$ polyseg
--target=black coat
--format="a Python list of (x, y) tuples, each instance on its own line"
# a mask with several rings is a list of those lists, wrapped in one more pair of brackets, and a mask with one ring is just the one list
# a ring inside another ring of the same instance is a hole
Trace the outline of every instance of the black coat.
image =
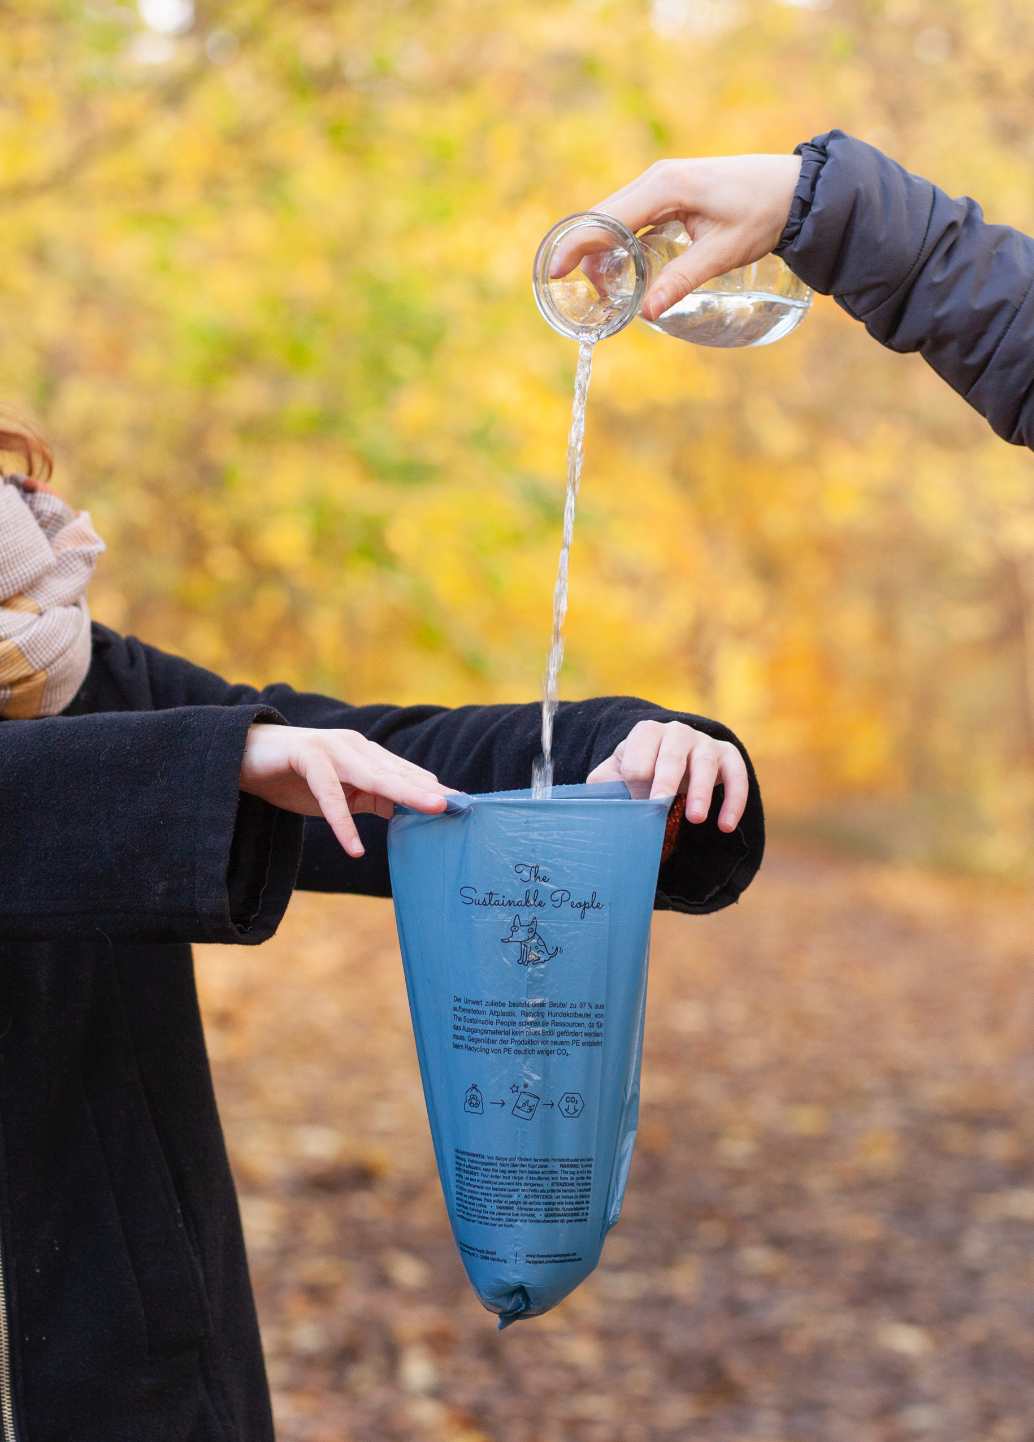
[[(468, 792), (525, 786), (539, 739), (537, 706), (360, 708), (275, 685), (260, 693), (95, 626), (93, 664), (83, 688), (62, 717), (0, 724), (0, 847), (5, 860), (0, 910), (0, 1231), (14, 1427), (0, 1426), (8, 1442), (270, 1442), (272, 1422), (238, 1213), (208, 1069), (192, 971), (190, 941), (259, 943), (275, 931), (293, 887), (389, 895), (384, 821), (359, 817), (368, 856), (358, 862), (346, 856), (322, 820), (305, 821), (237, 791), (246, 731), (255, 720), (356, 729)], [(764, 838), (760, 799), (752, 773), (750, 801), (740, 830), (729, 838), (716, 830), (717, 802), (703, 827), (682, 826), (676, 851), (661, 868), (657, 906), (706, 912), (734, 902), (760, 864)], [(558, 783), (582, 780), (640, 718), (671, 719), (671, 713), (629, 697), (561, 705), (554, 734)], [(685, 718), (716, 737), (735, 739), (714, 722)]]
[(819, 293), (828, 294), (885, 346), (900, 353), (916, 351), (1008, 441), (1034, 448), (1034, 239), (1010, 227), (985, 223), (979, 206), (967, 197), (953, 199), (929, 181), (910, 173), (870, 145), (834, 130), (796, 148), (802, 156), (802, 170), (789, 221), (777, 250), (796, 274)]

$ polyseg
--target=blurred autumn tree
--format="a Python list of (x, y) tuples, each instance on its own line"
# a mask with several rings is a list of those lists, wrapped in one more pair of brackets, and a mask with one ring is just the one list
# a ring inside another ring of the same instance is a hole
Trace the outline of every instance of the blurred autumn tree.
[[(95, 615), (243, 680), (289, 679), (358, 699), (487, 700), (536, 696), (547, 641), (575, 348), (546, 328), (531, 303), (528, 267), (540, 236), (555, 218), (593, 203), (662, 155), (788, 148), (834, 124), (875, 142), (911, 168), (981, 200), (991, 218), (1034, 229), (1034, 12), (1021, 0), (838, 0), (824, 9), (765, 0), (242, 0), (224, 3), (145, 0), (143, 14), (100, 0), (8, 0), (0, 5), (0, 393), (40, 410), (59, 441), (59, 483), (92, 512), (111, 549), (96, 582)], [(599, 348), (590, 404), (587, 457), (574, 559), (565, 696), (627, 691), (717, 715), (742, 732), (759, 762), (772, 810), (891, 853), (1010, 871), (1034, 865), (1034, 461), (1002, 443), (916, 359), (887, 355), (825, 300), (801, 330), (773, 349), (726, 354), (681, 345), (635, 326)]]

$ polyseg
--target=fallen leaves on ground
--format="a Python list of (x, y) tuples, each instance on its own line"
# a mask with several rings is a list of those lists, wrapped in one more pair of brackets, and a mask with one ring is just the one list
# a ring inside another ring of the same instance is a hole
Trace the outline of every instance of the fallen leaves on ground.
[(199, 982), (220, 1102), (240, 1196), (282, 1442), (651, 1442), (672, 1439), (789, 1442), (1021, 1442), (1034, 1435), (1034, 1027), (1034, 903), (1020, 892), (778, 849), (738, 908), (708, 918), (655, 917), (640, 1134), (624, 1211), (594, 1276), (551, 1314), (499, 1334), (468, 1286), (448, 1228), (425, 1116), (390, 903), (370, 899), (297, 895), (278, 936), (263, 948), (199, 948)]

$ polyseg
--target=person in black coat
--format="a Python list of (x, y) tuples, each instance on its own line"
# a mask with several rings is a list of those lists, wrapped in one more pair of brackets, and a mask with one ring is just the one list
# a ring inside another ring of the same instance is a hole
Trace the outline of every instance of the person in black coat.
[[(1010, 443), (1034, 448), (1034, 239), (1008, 226), (986, 224), (979, 205), (967, 197), (953, 199), (931, 182), (910, 173), (874, 147), (835, 129), (797, 146), (793, 155), (750, 155), (661, 161), (595, 207), (620, 219), (634, 231), (672, 219), (682, 220), (695, 244), (660, 272), (644, 298), (642, 313), (651, 321), (707, 280), (775, 251), (808, 286), (830, 296), (884, 346), (903, 353), (916, 351)], [(572, 265), (580, 258), (573, 246), (566, 254)]]
[[(4, 859), (0, 901), (0, 1442), (272, 1442), (272, 1420), (238, 1211), (212, 1088), (193, 978), (190, 942), (259, 944), (273, 934), (294, 888), (390, 896), (385, 832), (394, 801), (440, 811), (447, 786), (472, 792), (525, 787), (539, 746), (539, 706), (358, 707), (277, 684), (257, 692), (94, 624), (66, 584), (66, 634), (48, 670), (40, 648), (57, 633), (44, 601), (76, 557), (89, 568), (101, 544), (87, 523), (24, 477), (0, 477), (0, 502), (29, 529), (18, 546), (0, 524), (0, 577), (34, 556), (46, 573), (0, 601), (0, 621), (18, 641), (0, 640), (0, 703), (21, 719), (0, 720), (0, 845)], [(757, 784), (741, 746), (723, 726), (621, 697), (560, 705), (553, 738), (557, 783), (624, 777), (638, 794), (672, 795), (682, 780), (691, 824), (674, 816), (655, 905), (694, 914), (735, 902), (760, 865), (765, 833)], [(39, 715), (39, 699), (71, 675), (84, 638), (84, 678), (58, 714)], [(31, 502), (54, 538), (54, 556), (36, 543), (23, 511)]]

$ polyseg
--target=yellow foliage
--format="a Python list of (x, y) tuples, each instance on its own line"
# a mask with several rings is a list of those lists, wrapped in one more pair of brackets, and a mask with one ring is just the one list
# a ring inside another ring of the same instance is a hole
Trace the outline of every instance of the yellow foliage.
[[(1034, 18), (1007, 0), (943, 0), (937, 13), (951, 52), (937, 64), (916, 54), (925, 11), (875, 0), (840, 0), (828, 11), (766, 0), (444, 0), (365, 4), (353, 0), (199, 0), (195, 26), (146, 63), (136, 14), (107, 0), (12, 0), (0, 29), (0, 305), (0, 394), (38, 408), (59, 442), (59, 484), (91, 511), (110, 545), (93, 597), (98, 617), (243, 679), (316, 685), (355, 700), (487, 701), (536, 697), (544, 662), (559, 536), (575, 348), (546, 328), (530, 300), (529, 265), (543, 231), (665, 155), (784, 149), (835, 124), (873, 140), (910, 167), (983, 201), (991, 219), (1034, 227), (1029, 55)], [(1030, 865), (1034, 738), (1034, 499), (1029, 455), (1008, 450), (914, 357), (891, 357), (821, 298), (803, 329), (771, 350), (732, 354), (692, 349), (635, 325), (597, 349), (576, 542), (563, 695), (627, 691), (718, 716), (745, 734), (774, 809), (867, 845), (1005, 870)], [(240, 48), (209, 46), (211, 33), (231, 31)]]

